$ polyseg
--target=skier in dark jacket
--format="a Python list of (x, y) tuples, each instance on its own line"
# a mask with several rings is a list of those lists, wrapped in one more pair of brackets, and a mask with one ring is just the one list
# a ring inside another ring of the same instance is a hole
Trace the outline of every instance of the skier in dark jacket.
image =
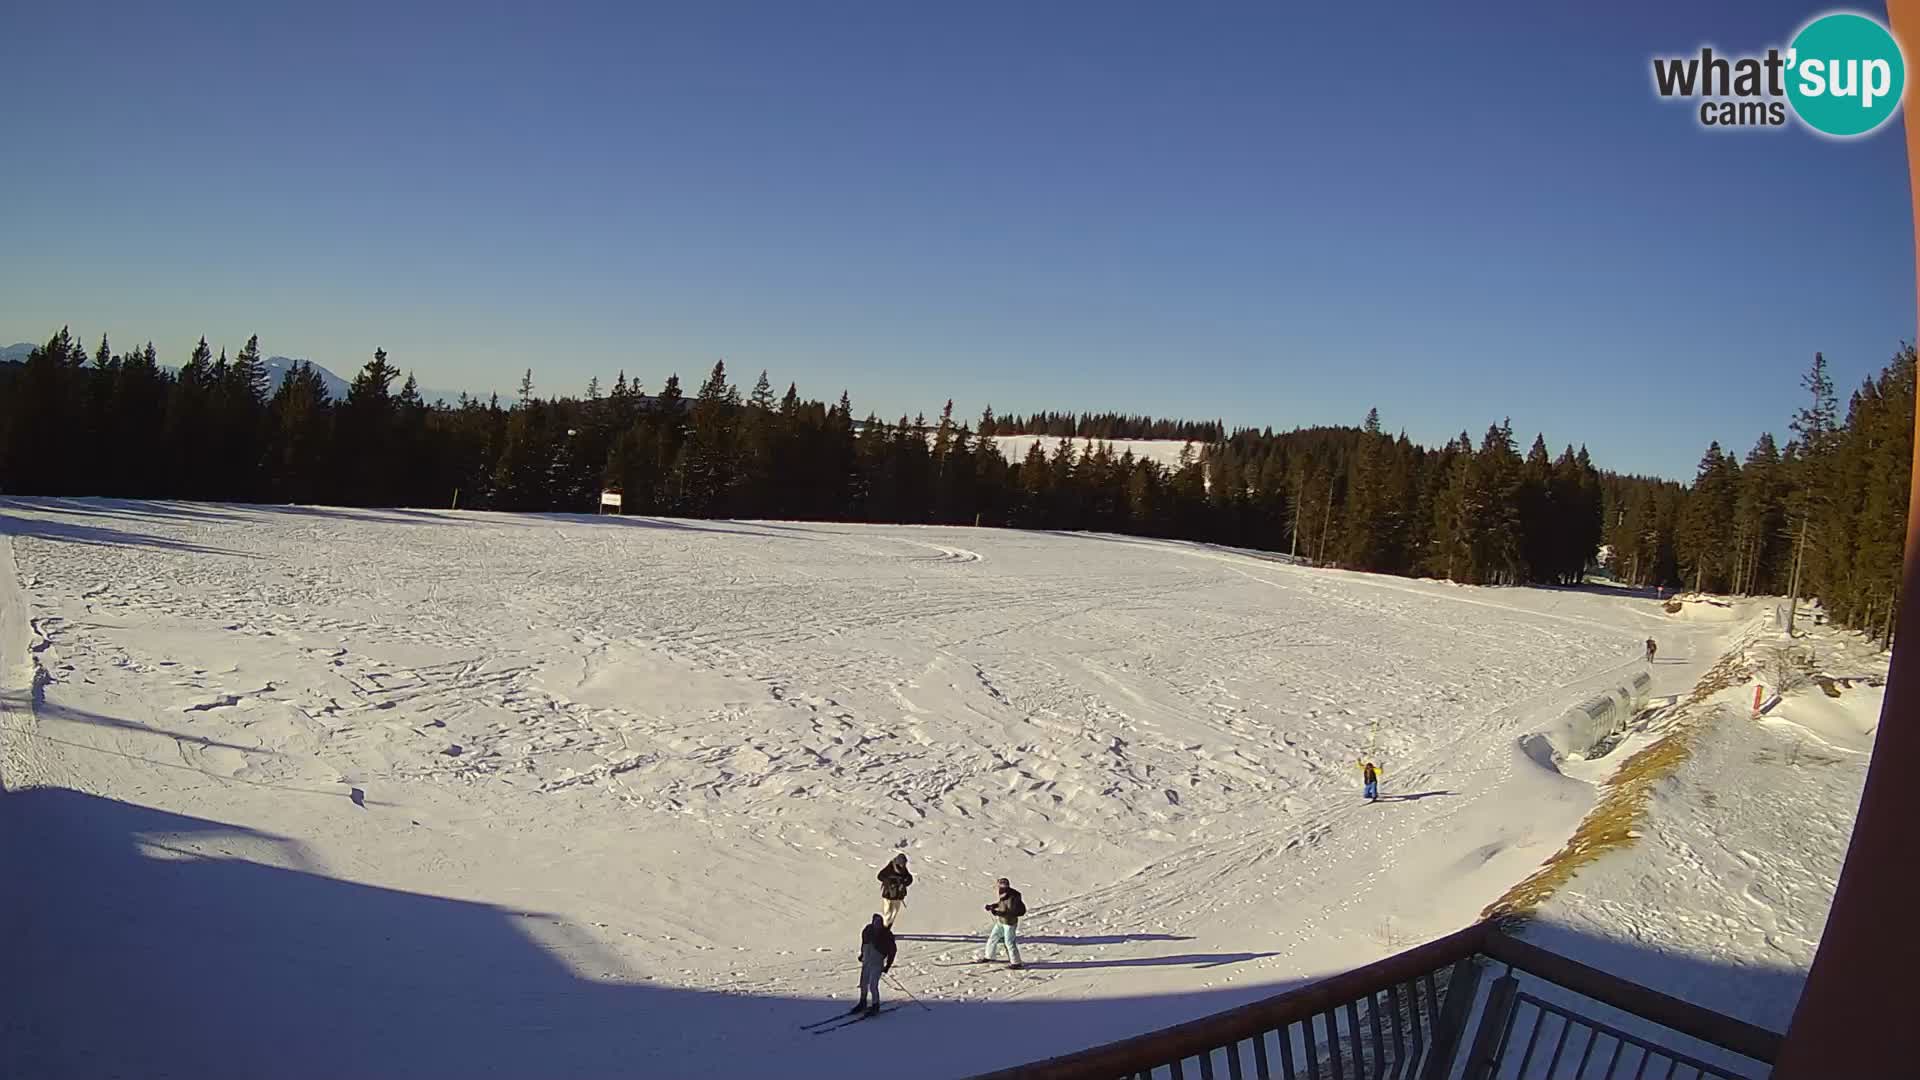
[(1007, 878), (1001, 878), (997, 880), (998, 898), (994, 903), (985, 906), (985, 910), (996, 919), (986, 940), (986, 950), (980, 961), (988, 962), (994, 959), (998, 944), (1005, 943), (1012, 969), (1023, 967), (1017, 945), (1016, 929), (1019, 918), (1025, 914), (1026, 910), (1021, 894), (1011, 886)]
[(1655, 640), (1650, 637), (1645, 642), (1647, 660), (1649, 663), (1654, 662), (1657, 648)]
[(860, 999), (853, 1012), (864, 1010), (871, 1016), (880, 1010), (880, 977), (893, 966), (896, 955), (896, 940), (877, 912), (862, 932), (860, 952), (861, 965), (860, 984)]
[(906, 854), (900, 853), (878, 872), (877, 878), (881, 885), (882, 913), (885, 925), (890, 931), (904, 905), (908, 888), (914, 880), (908, 868)]

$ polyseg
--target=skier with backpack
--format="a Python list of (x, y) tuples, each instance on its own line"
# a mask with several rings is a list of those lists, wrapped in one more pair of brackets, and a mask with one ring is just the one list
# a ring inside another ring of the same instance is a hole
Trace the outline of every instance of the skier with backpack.
[(899, 853), (878, 872), (877, 878), (881, 885), (882, 913), (885, 925), (890, 931), (904, 905), (908, 889), (914, 880), (907, 866), (907, 854)]
[(985, 910), (996, 919), (987, 936), (985, 953), (980, 959), (983, 963), (992, 961), (1000, 944), (1005, 943), (1012, 970), (1023, 968), (1017, 944), (1016, 929), (1019, 918), (1025, 914), (1026, 910), (1021, 894), (1012, 887), (1008, 879), (1001, 878), (996, 881), (999, 896), (994, 903), (985, 905)]
[(880, 993), (879, 988), (881, 976), (893, 966), (897, 950), (894, 937), (880, 914), (876, 913), (862, 932), (860, 952), (861, 969), (860, 976), (860, 999), (851, 1012), (866, 1011), (869, 1016), (880, 1012)]

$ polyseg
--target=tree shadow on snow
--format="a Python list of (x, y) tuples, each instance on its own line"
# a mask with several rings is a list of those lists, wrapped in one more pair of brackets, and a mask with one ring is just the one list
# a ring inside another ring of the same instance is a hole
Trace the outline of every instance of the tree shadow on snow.
[[(911, 1052), (925, 1076), (961, 1076), (1038, 1059), (1158, 1029), (1305, 985), (1305, 978), (1179, 993), (1093, 998), (947, 995), (911, 963), (903, 967), (927, 1010), (910, 1003), (857, 1034), (816, 1037), (798, 1026), (845, 1012), (857, 977), (849, 966), (844, 991), (831, 997), (688, 989), (653, 984), (607, 947), (595, 931), (547, 913), (345, 881), (317, 870), (298, 841), (262, 831), (56, 787), (0, 793), (0, 926), (9, 929), (0, 980), (0, 1075), (44, 1077), (146, 1075), (207, 1077), (736, 1076), (866, 1076), (889, 1055)], [(1800, 974), (1754, 972), (1620, 944), (1601, 964), (1684, 997), (1689, 987), (1764, 989), (1791, 1004)], [(1043, 979), (1083, 968), (1235, 965), (1270, 953), (1228, 952), (1078, 961), (1048, 957), (1042, 934), (1028, 963)], [(408, 817), (333, 802), (315, 804), (313, 827), (326, 829), (330, 812), (376, 815), (362, 821), (410, 831)], [(455, 838), (414, 835), (411, 846), (456, 846)], [(756, 959), (745, 953), (739, 974), (752, 978)], [(1579, 952), (1584, 937), (1547, 943)], [(1062, 935), (1061, 946), (1099, 940)], [(663, 959), (662, 981), (678, 978)]]
[(243, 520), (238, 515), (214, 508), (215, 504), (205, 504), (92, 497), (72, 498), (45, 497), (8, 500), (22, 507), (44, 512), (123, 518), (150, 521), (185, 523), (229, 522)]
[(1070, 969), (1186, 966), (1196, 968), (1214, 968), (1279, 955), (1272, 952), (1226, 952), (1222, 953), (1197, 953), (1159, 956), (1080, 960), (1029, 960), (1023, 966), (1029, 969)]
[(251, 553), (208, 546), (161, 536), (91, 524), (0, 513), (0, 533), (52, 541), (104, 547), (144, 547), (191, 554), (202, 554), (253, 559), (258, 557)]
[[(1194, 940), (1190, 935), (1147, 934), (1069, 935), (1019, 935), (1018, 940), (1021, 945), (1047, 945), (1084, 947), (1141, 942), (1172, 942)], [(957, 942), (984, 944), (986, 934), (924, 934), (914, 935), (899, 933), (894, 936), (900, 941)]]
[[(30, 705), (41, 718), (49, 718), (151, 735), (204, 748), (220, 748), (269, 757), (283, 756), (278, 751), (230, 743), (195, 734), (170, 730), (135, 721), (121, 719), (48, 701), (39, 693), (29, 694), (23, 691), (0, 691), (0, 703), (24, 708)], [(34, 737), (46, 738), (45, 734), (35, 731)]]

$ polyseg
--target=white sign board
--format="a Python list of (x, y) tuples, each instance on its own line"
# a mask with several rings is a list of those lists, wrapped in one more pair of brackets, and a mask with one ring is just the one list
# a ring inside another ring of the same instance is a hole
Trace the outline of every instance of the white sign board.
[(620, 493), (609, 491), (603, 491), (600, 498), (600, 504), (602, 508), (611, 507), (618, 509), (622, 506), (622, 497)]

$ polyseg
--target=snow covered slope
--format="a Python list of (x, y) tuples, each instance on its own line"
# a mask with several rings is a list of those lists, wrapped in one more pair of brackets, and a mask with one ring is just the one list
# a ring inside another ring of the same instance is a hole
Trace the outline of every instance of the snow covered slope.
[[(6, 678), (0, 858), (33, 869), (0, 896), (9, 972), (0, 1003), (0, 1073), (246, 1075), (863, 1075), (907, 1059), (916, 1075), (959, 1076), (1167, 1025), (1392, 952), (1462, 924), (1556, 849), (1594, 801), (1594, 787), (1527, 758), (1518, 740), (1642, 667), (1641, 639), (1661, 627), (1654, 695), (1684, 691), (1734, 632), (1730, 622), (1665, 620), (1651, 602), (1602, 593), (1477, 589), (1296, 567), (1220, 549), (1118, 537), (961, 529), (81, 501), (0, 501), (17, 574), (0, 574), (0, 620), (22, 660)], [(874, 870), (898, 849), (916, 873), (895, 978), (928, 1004), (820, 1038), (796, 1029), (849, 1001), (859, 929), (878, 904)], [(998, 875), (1025, 890), (1024, 972), (967, 967)], [(1370, 748), (1385, 769), (1385, 802), (1361, 803), (1354, 760)]]
[[(1821, 628), (1788, 643), (1771, 620), (1744, 655), (1749, 678), (1708, 699), (1702, 726), (1689, 740), (1691, 754), (1654, 793), (1640, 840), (1584, 869), (1541, 908), (1527, 935), (1543, 945), (1777, 1032), (1788, 1026), (1825, 923), (1858, 808), (1883, 698), (1888, 659), (1857, 635)], [(1755, 720), (1751, 713), (1755, 680), (1773, 694), (1784, 665), (1827, 676), (1824, 685), (1808, 679)]]

